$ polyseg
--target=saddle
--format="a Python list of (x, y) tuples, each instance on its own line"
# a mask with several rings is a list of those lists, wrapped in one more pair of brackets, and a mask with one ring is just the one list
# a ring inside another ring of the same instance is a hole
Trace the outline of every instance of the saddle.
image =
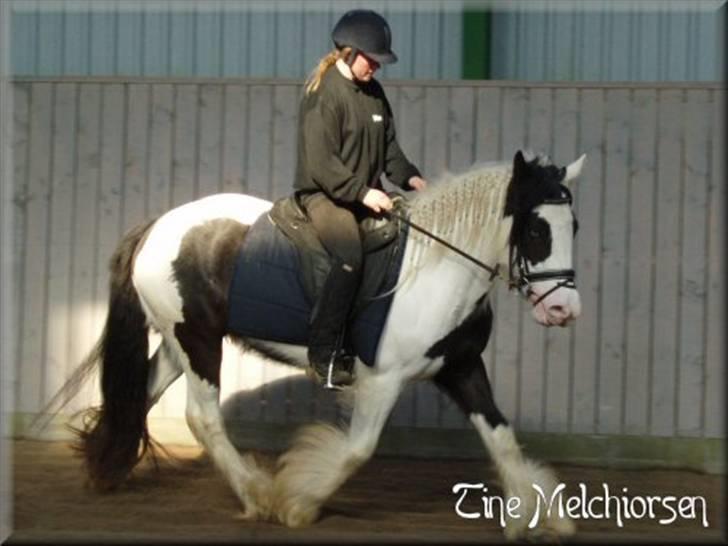
[[(228, 293), (227, 332), (245, 339), (255, 339), (292, 344), (305, 345), (309, 338), (310, 316), (331, 266), (330, 259), (301, 204), (293, 196), (277, 201), (267, 215), (263, 215), (250, 227), (238, 252)], [(403, 222), (371, 217), (361, 223), (363, 247), (365, 255), (361, 283), (355, 297), (345, 333), (344, 347), (368, 365), (373, 365), (399, 277), (407, 239), (408, 228)], [(393, 200), (400, 211), (405, 208), (404, 198), (395, 196)]]
[[(318, 298), (331, 267), (330, 256), (323, 246), (307, 214), (299, 200), (298, 193), (276, 201), (269, 213), (269, 217), (297, 249), (300, 262), (300, 278), (309, 303), (313, 305)], [(401, 222), (394, 216), (390, 218), (369, 216), (360, 223), (364, 261), (361, 283), (353, 303), (351, 317), (355, 316), (380, 292), (398, 247), (395, 243), (402, 230)], [(406, 200), (400, 194), (390, 193), (395, 211), (406, 214)]]

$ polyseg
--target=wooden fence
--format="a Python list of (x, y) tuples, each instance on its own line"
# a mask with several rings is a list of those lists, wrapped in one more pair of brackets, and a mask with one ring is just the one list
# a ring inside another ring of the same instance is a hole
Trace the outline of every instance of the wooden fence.
[[(517, 427), (526, 432), (641, 436), (652, 438), (724, 438), (724, 319), (725, 91), (718, 84), (529, 84), (510, 82), (396, 82), (386, 83), (403, 149), (432, 181), (447, 170), (461, 171), (476, 161), (510, 159), (519, 147), (545, 151), (559, 164), (587, 153), (586, 171), (574, 194), (580, 229), (576, 242), (577, 273), (584, 311), (575, 327), (548, 331), (535, 324), (520, 300), (502, 289), (497, 293), (495, 334), (485, 356), (499, 405)], [(14, 84), (14, 141), (15, 271), (17, 303), (16, 411), (36, 413), (92, 345), (104, 322), (108, 259), (123, 231), (135, 224), (199, 196), (224, 191), (247, 192), (270, 200), (288, 194), (292, 186), (299, 80), (41, 79), (17, 79)], [(234, 358), (224, 366), (225, 398), (240, 402), (234, 411), (246, 420), (282, 424), (335, 415), (334, 404), (319, 390), (288, 371)], [(457, 409), (428, 384), (409, 387), (393, 412), (390, 428), (460, 429), (469, 425)], [(182, 380), (167, 393), (152, 416), (182, 418), (185, 392)], [(88, 388), (77, 407), (95, 400), (95, 389)]]

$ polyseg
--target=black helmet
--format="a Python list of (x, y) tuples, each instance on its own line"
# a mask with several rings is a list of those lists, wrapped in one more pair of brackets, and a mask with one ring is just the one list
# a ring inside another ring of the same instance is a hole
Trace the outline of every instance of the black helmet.
[(380, 15), (372, 10), (360, 9), (355, 9), (344, 14), (335, 26), (332, 32), (332, 38), (337, 48), (351, 47), (354, 51), (351, 60), (352, 62), (357, 52), (361, 52), (380, 64), (387, 64), (397, 62), (397, 55), (391, 51), (391, 30), (386, 20)]

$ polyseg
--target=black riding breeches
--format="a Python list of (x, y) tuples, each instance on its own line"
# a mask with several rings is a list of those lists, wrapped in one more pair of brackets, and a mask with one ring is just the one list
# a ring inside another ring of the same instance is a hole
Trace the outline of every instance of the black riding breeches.
[(325, 193), (316, 193), (302, 197), (303, 204), (314, 227), (323, 245), (332, 257), (358, 273), (362, 265), (363, 259), (363, 254), (359, 223), (367, 216), (366, 207), (358, 203), (351, 206), (342, 206), (335, 204)]

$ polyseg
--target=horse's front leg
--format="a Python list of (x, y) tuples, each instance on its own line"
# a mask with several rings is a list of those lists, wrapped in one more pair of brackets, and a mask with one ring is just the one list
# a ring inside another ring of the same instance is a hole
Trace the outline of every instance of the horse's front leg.
[(574, 533), (575, 527), (571, 520), (558, 514), (558, 502), (554, 502), (552, 511), (548, 511), (552, 496), (558, 485), (557, 479), (550, 469), (525, 457), (517, 442), (512, 428), (496, 406), (481, 353), (485, 346), (492, 323), (492, 312), (487, 306), (480, 320), (480, 336), (485, 335), (485, 343), (472, 345), (468, 343), (446, 344), (441, 347), (445, 363), (434, 379), (435, 383), (452, 398), (469, 417), (482, 439), (490, 454), (503, 487), (505, 506), (509, 497), (520, 498), (520, 506), (512, 512), (516, 515), (510, 519), (506, 513), (506, 526), (504, 533), (509, 540), (546, 535), (568, 536)]
[(358, 379), (354, 387), (354, 405), (348, 431), (326, 423), (319, 423), (306, 426), (298, 434), (290, 450), (281, 456), (274, 484), (274, 511), (281, 522), (290, 527), (297, 527), (310, 524), (318, 517), (321, 506), (356, 470), (372, 456), (383, 428), (401, 390), (402, 384), (401, 379), (393, 374), (377, 375), (372, 369), (361, 367), (357, 372)]

